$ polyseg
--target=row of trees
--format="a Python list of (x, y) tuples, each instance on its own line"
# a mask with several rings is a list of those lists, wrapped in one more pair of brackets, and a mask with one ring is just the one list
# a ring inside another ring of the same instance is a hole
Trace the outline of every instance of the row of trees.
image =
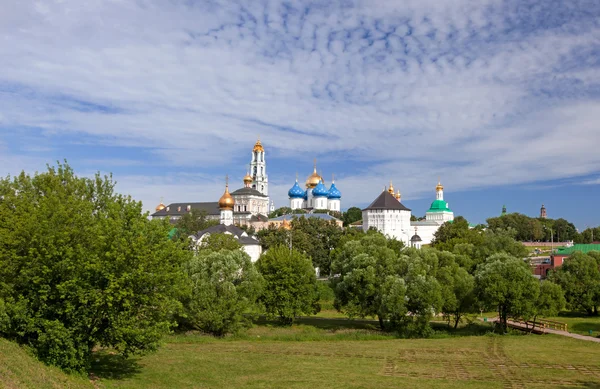
[[(320, 210), (313, 211), (316, 213), (326, 213), (338, 219), (343, 221), (343, 225), (347, 226), (353, 223), (362, 219), (362, 210), (357, 207), (350, 207), (347, 211), (343, 212), (336, 211)], [(280, 207), (274, 211), (269, 214), (269, 218), (273, 218), (278, 217), (284, 215), (294, 215), (305, 214), (307, 211), (300, 209), (293, 210), (289, 207)]]
[(515, 231), (515, 238), (520, 241), (552, 241), (569, 241), (573, 240), (582, 243), (585, 238), (578, 233), (576, 228), (573, 224), (562, 218), (556, 219), (538, 218), (534, 218), (518, 213), (512, 213), (501, 216), (487, 219), (487, 224), (490, 229), (497, 230), (504, 230), (511, 229)]
[(109, 177), (80, 178), (67, 164), (60, 164), (32, 177), (25, 174), (0, 180), (0, 335), (31, 347), (39, 359), (71, 371), (83, 371), (89, 367), (93, 349), (98, 346), (109, 347), (126, 356), (156, 349), (162, 336), (177, 326), (195, 328), (218, 335), (236, 331), (248, 325), (254, 315), (262, 313), (288, 323), (301, 314), (314, 314), (318, 309), (319, 297), (315, 273), (309, 256), (295, 250), (274, 246), (254, 265), (232, 236), (212, 234), (199, 250), (191, 250), (187, 235), (211, 223), (203, 218), (187, 218), (178, 224), (178, 234), (167, 238), (172, 229), (167, 220), (149, 220), (142, 212), (142, 205), (128, 197), (114, 193), (115, 182)]

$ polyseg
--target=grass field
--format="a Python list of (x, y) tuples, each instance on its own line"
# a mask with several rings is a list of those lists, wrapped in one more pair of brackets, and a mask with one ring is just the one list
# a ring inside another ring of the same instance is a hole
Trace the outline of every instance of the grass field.
[(0, 338), (0, 389), (18, 389), (22, 388), (43, 389), (95, 389), (88, 379), (77, 376), (72, 376), (65, 374), (56, 368), (46, 366), (27, 353), (27, 351), (15, 344)]
[(518, 335), (500, 336), (489, 334), (489, 325), (482, 323), (449, 332), (442, 323), (433, 323), (437, 333), (430, 339), (397, 339), (393, 334), (380, 332), (373, 320), (353, 321), (341, 318), (310, 317), (301, 319), (291, 327), (285, 327), (263, 320), (245, 333), (220, 339), (195, 333), (178, 334), (167, 337), (163, 346), (157, 353), (125, 360), (105, 350), (96, 353), (92, 373), (93, 383), (82, 377), (66, 375), (37, 361), (23, 349), (5, 340), (0, 340), (0, 388), (72, 388), (76, 389), (147, 388), (396, 388), (556, 388), (578, 387), (600, 388), (600, 347), (594, 343), (556, 336)]
[(127, 361), (99, 352), (93, 373), (100, 378), (94, 383), (101, 388), (294, 388), (550, 388), (577, 387), (600, 388), (600, 348), (597, 344), (555, 336), (518, 335), (498, 336), (492, 335), (464, 336), (464, 334), (483, 333), (489, 328), (483, 325), (453, 333), (437, 332), (432, 339), (396, 339), (393, 335), (380, 333), (370, 321), (352, 322), (344, 319), (306, 318), (291, 327), (282, 327), (266, 322), (261, 323), (244, 334), (220, 339), (193, 333), (170, 336), (165, 345), (158, 353)]

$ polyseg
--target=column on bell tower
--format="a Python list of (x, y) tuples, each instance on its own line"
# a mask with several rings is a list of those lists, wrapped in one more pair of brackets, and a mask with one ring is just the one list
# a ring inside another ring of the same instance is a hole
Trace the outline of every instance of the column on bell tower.
[(254, 146), (252, 151), (251, 164), (250, 163), (251, 169), (250, 174), (253, 180), (252, 183), (252, 188), (255, 189), (266, 196), (268, 196), (268, 180), (266, 172), (266, 168), (265, 151), (259, 139), (258, 139)]

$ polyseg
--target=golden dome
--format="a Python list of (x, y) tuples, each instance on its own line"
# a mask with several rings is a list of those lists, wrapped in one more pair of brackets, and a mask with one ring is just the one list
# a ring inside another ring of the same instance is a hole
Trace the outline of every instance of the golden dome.
[(157, 212), (162, 210), (166, 208), (166, 207), (163, 203), (162, 198), (161, 201), (159, 205), (157, 205), (155, 209)]
[(390, 181), (390, 185), (388, 189), (388, 192), (393, 195), (394, 195), (394, 189), (391, 179)]
[(444, 188), (440, 181), (438, 179), (438, 183), (436, 187), (436, 191), (440, 191), (444, 189)]
[(399, 202), (401, 198), (401, 194), (399, 190), (398, 190), (395, 196), (395, 197)]
[(305, 183), (306, 187), (311, 189), (315, 187), (319, 184), (320, 180), (324, 182), (322, 176), (317, 173), (316, 163), (316, 159), (315, 159), (313, 172), (307, 179)]
[(226, 184), (225, 192), (224, 193), (219, 200), (218, 204), (220, 209), (223, 210), (233, 210), (234, 204), (235, 204), (234, 200), (230, 194), (228, 190), (228, 184)]
[(243, 179), (243, 182), (246, 184), (251, 184), (253, 180), (253, 178), (248, 174), (246, 174)]
[(254, 146), (253, 151), (254, 152), (258, 152), (256, 151), (263, 152), (264, 152), (264, 149), (260, 141), (260, 139), (258, 139)]

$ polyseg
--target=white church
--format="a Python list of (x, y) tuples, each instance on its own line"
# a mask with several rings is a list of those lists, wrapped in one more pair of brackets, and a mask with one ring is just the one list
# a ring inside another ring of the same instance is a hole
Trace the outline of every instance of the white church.
[(341, 211), (341, 193), (335, 185), (334, 179), (329, 189), (325, 186), (323, 177), (317, 173), (316, 160), (315, 161), (313, 173), (309, 176), (305, 182), (305, 190), (300, 187), (297, 177), (295, 182), (288, 192), (288, 196), (290, 201), (290, 208), (293, 210), (300, 209), (308, 211), (317, 210)]
[(453, 221), (454, 216), (443, 196), (443, 186), (439, 181), (436, 187), (436, 200), (434, 200), (426, 214), (425, 220), (421, 221), (411, 221), (411, 210), (401, 203), (401, 198), (399, 190), (395, 195), (392, 183), (388, 189), (383, 191), (368, 207), (362, 210), (363, 222), (363, 230), (368, 231), (372, 226), (387, 236), (395, 238), (403, 242), (408, 246), (420, 248), (422, 244), (430, 244), (433, 239), (434, 234), (442, 224), (448, 221)]

